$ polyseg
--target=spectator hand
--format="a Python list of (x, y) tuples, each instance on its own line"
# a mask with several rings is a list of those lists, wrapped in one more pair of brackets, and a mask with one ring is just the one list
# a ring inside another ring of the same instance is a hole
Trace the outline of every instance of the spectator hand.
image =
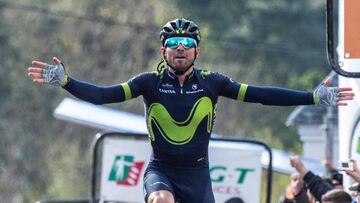
[(336, 169), (333, 165), (331, 161), (329, 160), (325, 160), (324, 159), (323, 164), (328, 172), (335, 171)]
[(32, 65), (36, 67), (29, 67), (28, 70), (28, 76), (32, 77), (34, 82), (40, 84), (48, 84), (56, 86), (64, 86), (68, 83), (69, 79), (68, 75), (66, 74), (64, 65), (61, 62), (58, 58), (54, 57), (53, 59), (54, 65), (52, 65), (39, 61), (32, 61)]
[(296, 173), (298, 172), (291, 174), (291, 185), (293, 194), (296, 195), (300, 194), (303, 190), (304, 184), (302, 179), (300, 173)]
[(349, 169), (344, 169), (345, 173), (351, 177), (357, 182), (360, 183), (360, 173), (359, 169), (357, 165), (357, 161), (355, 160), (350, 160), (353, 164), (353, 170)]
[(296, 169), (296, 170), (300, 175), (302, 179), (308, 171), (303, 164), (299, 156), (292, 156), (290, 159), (290, 163), (292, 167)]

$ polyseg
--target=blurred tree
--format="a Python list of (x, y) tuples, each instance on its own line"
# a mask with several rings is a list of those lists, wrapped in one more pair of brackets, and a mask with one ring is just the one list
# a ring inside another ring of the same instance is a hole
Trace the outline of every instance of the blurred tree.
[[(54, 108), (67, 93), (53, 87), (34, 85), (26, 76), (26, 66), (30, 65), (31, 60), (51, 61), (52, 56), (57, 56), (62, 59), (71, 75), (78, 78), (100, 84), (111, 84), (129, 79), (131, 75), (142, 72), (148, 67), (155, 52), (149, 39), (153, 34), (154, 30), (148, 28), (152, 26), (153, 10), (147, 1), (121, 1), (117, 3), (113, 1), (91, 1), (87, 2), (69, 1), (31, 1), (13, 0), (15, 1), (0, 1), (0, 26), (8, 29), (0, 29), (0, 64), (1, 68), (0, 93), (0, 127), (2, 135), (0, 153), (0, 202), (33, 202), (40, 199), (53, 199), (61, 197), (87, 197), (88, 190), (90, 166), (89, 151), (91, 141), (97, 130), (85, 128), (54, 120), (52, 115)], [(136, 109), (140, 114), (138, 102), (130, 105), (121, 105), (123, 109)]]

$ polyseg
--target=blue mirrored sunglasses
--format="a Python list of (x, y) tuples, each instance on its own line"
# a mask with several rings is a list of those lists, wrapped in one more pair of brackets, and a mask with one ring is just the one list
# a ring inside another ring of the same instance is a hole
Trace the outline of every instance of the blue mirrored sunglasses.
[(196, 40), (191, 38), (181, 37), (172, 37), (174, 38), (169, 38), (165, 40), (164, 46), (173, 49), (177, 49), (180, 44), (181, 43), (185, 49), (189, 49), (197, 46)]

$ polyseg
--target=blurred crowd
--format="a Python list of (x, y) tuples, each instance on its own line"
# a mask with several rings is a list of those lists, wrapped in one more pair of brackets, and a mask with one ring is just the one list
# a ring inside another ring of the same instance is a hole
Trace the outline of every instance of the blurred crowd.
[[(291, 175), (291, 181), (285, 190), (284, 195), (280, 200), (281, 203), (352, 203), (360, 203), (360, 172), (356, 160), (349, 160), (351, 167), (341, 169), (334, 167), (330, 161), (325, 161), (324, 163), (327, 173), (322, 177), (314, 173), (306, 168), (298, 155), (290, 158), (290, 165), (297, 171)], [(351, 177), (352, 181), (352, 185), (348, 188), (344, 188), (343, 181), (343, 174)]]

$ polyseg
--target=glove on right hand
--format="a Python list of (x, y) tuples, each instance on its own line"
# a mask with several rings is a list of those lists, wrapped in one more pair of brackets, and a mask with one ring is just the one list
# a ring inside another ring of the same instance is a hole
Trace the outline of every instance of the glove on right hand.
[(45, 66), (42, 73), (42, 77), (44, 80), (44, 84), (48, 84), (56, 86), (64, 86), (68, 83), (69, 79), (69, 76), (66, 74), (65, 67), (61, 62), (60, 64), (52, 65), (49, 64)]

